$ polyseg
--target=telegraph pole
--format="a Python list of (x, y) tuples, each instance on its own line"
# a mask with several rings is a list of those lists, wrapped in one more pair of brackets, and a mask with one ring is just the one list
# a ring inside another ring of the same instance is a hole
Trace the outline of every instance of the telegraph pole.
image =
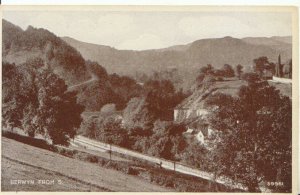
[(174, 166), (174, 172), (175, 170), (175, 166), (176, 162), (175, 161), (173, 162)]
[(109, 152), (110, 156), (110, 162), (112, 160), (111, 157), (112, 150), (111, 149), (111, 144), (109, 144), (110, 148)]

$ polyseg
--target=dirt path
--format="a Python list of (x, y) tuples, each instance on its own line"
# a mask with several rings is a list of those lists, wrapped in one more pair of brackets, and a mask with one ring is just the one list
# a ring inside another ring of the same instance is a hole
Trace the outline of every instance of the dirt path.
[(96, 75), (92, 74), (92, 78), (88, 80), (78, 84), (74, 85), (68, 87), (68, 90), (72, 90), (77, 87), (88, 84), (92, 82), (99, 80), (98, 79)]

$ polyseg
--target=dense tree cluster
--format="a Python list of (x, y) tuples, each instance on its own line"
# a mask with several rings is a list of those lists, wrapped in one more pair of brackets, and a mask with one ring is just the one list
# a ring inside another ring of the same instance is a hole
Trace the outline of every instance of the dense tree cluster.
[(115, 125), (105, 126), (105, 118), (118, 118), (117, 115), (109, 117), (103, 115), (96, 118), (92, 118), (85, 121), (80, 130), (86, 135), (99, 140), (124, 146), (138, 151), (149, 154), (170, 159), (179, 159), (179, 155), (186, 145), (182, 133), (185, 129), (184, 125), (173, 124), (173, 110), (175, 106), (183, 100), (186, 96), (184, 93), (175, 91), (173, 84), (167, 80), (150, 80), (144, 84), (140, 95), (131, 99), (124, 110), (123, 113), (122, 121), (114, 121)]
[(243, 72), (243, 66), (240, 64), (239, 63), (236, 67), (236, 72), (239, 79), (241, 79), (241, 76)]
[(142, 93), (139, 97), (132, 99), (127, 105), (123, 113), (124, 119), (128, 128), (136, 128), (138, 127), (144, 129), (149, 129), (153, 128), (154, 122), (159, 119), (164, 121), (168, 121), (173, 120), (173, 111), (176, 105), (178, 105), (187, 95), (180, 91), (176, 92), (172, 83), (168, 80), (150, 80), (144, 84)]
[(238, 98), (222, 94), (217, 94), (210, 100), (209, 104), (219, 106), (211, 119), (211, 123), (214, 128), (222, 131), (221, 135), (222, 141), (218, 143), (216, 151), (219, 154), (215, 160), (217, 169), (223, 174), (228, 176), (246, 185), (249, 191), (259, 191), (258, 185), (262, 181), (285, 181), (284, 187), (278, 187), (280, 191), (291, 190), (291, 146), (292, 110), (291, 100), (287, 97), (280, 95), (279, 91), (273, 87), (268, 85), (268, 83), (259, 79), (257, 75), (253, 74), (246, 77), (248, 81), (248, 86), (241, 87)]
[(264, 74), (265, 71), (269, 71), (272, 72), (273, 76), (275, 73), (275, 64), (271, 62), (269, 62), (269, 60), (266, 56), (262, 56), (262, 57), (257, 58), (253, 60), (254, 64), (254, 69), (256, 73), (258, 73), (261, 78), (263, 78)]
[(132, 129), (128, 130), (123, 127), (120, 120), (117, 115), (113, 114), (106, 116), (91, 117), (84, 121), (81, 126), (80, 133), (84, 135), (100, 141), (124, 147), (138, 151), (147, 154), (171, 160), (177, 160), (177, 161), (181, 159), (181, 154), (187, 146), (187, 143), (182, 135), (185, 130), (185, 126), (181, 124), (176, 124), (172, 122), (169, 122), (157, 120), (154, 124), (154, 128), (150, 130), (146, 131), (139, 128)]
[(116, 145), (129, 148), (130, 146), (129, 136), (126, 130), (121, 126), (121, 122), (116, 115), (112, 114), (108, 115), (107, 115), (96, 117), (90, 117), (81, 124), (80, 132), (84, 135), (97, 140)]
[(33, 59), (20, 66), (16, 66), (13, 64), (3, 63), (3, 77), (4, 83), (2, 87), (3, 89), (3, 122), (6, 126), (11, 128), (18, 127), (24, 130), (29, 136), (33, 136), (38, 133), (50, 138), (54, 144), (67, 144), (69, 139), (73, 138), (76, 133), (76, 129), (80, 126), (83, 107), (76, 102), (76, 92), (68, 92), (65, 82), (52, 72), (50, 68), (44, 65), (42, 59)]
[(230, 78), (235, 76), (235, 73), (231, 65), (227, 64), (223, 64), (225, 65), (220, 69), (215, 69), (211, 64), (207, 64), (209, 65), (203, 67), (200, 69), (200, 73), (196, 79), (197, 82), (200, 83), (204, 80), (204, 78), (208, 76), (213, 78), (216, 80), (223, 80), (224, 76), (226, 78)]
[(140, 95), (142, 88), (135, 80), (129, 77), (125, 76), (120, 76), (116, 73), (109, 75), (107, 72), (105, 68), (104, 68), (96, 62), (87, 61), (86, 64), (87, 68), (92, 76), (93, 81), (85, 85), (79, 86), (74, 89), (74, 90), (78, 91), (78, 102), (85, 106), (86, 111), (99, 111), (105, 104), (114, 103), (116, 106), (117, 110), (121, 110), (125, 108), (130, 99)]

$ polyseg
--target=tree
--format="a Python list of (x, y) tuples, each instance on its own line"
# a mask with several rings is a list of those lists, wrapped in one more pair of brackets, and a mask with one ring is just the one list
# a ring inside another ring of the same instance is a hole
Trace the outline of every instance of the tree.
[(24, 105), (21, 100), (23, 99), (21, 93), (15, 93), (21, 90), (20, 89), (19, 83), (21, 82), (22, 76), (18, 70), (15, 64), (10, 64), (6, 62), (3, 62), (3, 74), (2, 95), (2, 118), (4, 126), (9, 127), (10, 127), (12, 131), (14, 127), (20, 127), (21, 125), (22, 114), (23, 106)]
[(260, 57), (256, 59), (253, 60), (253, 61), (255, 65), (255, 72), (259, 74), (261, 78), (263, 77), (263, 73), (265, 69), (266, 65), (270, 64), (269, 63), (268, 58), (264, 56), (263, 56), (261, 57)]
[(205, 66), (200, 69), (200, 73), (207, 74), (205, 75), (209, 74), (212, 74), (214, 72), (214, 68), (211, 64), (207, 64), (207, 66)]
[(128, 132), (124, 129), (121, 126), (121, 121), (117, 120), (116, 116), (112, 115), (111, 116), (103, 118), (97, 121), (97, 127), (98, 129), (97, 136), (96, 140), (97, 139), (104, 142), (112, 144), (117, 145), (124, 147), (131, 148), (131, 143), (128, 136)]
[(145, 99), (147, 107), (149, 111), (153, 115), (155, 119), (168, 120), (172, 120), (174, 107), (180, 103), (186, 96), (185, 94), (180, 91), (178, 92), (175, 91), (175, 88), (171, 81), (167, 80), (151, 80), (147, 82), (146, 82), (144, 86), (145, 92)]
[[(74, 137), (76, 133), (76, 128), (78, 128), (81, 122), (81, 114), (84, 109), (81, 105), (77, 104), (77, 100), (76, 93), (67, 91), (67, 87), (64, 81), (55, 74), (54, 74), (50, 68), (44, 65), (42, 59), (33, 59), (35, 60), (30, 60), (17, 68), (21, 76), (17, 87), (18, 90), (14, 91), (5, 103), (9, 109), (16, 108), (11, 105), (17, 105), (19, 116), (14, 118), (28, 135), (33, 136), (38, 133), (50, 138), (53, 144), (59, 144), (66, 145), (70, 139)], [(9, 119), (5, 118), (8, 123)], [(11, 83), (15, 83), (12, 79)]]
[(137, 150), (143, 153), (171, 160), (179, 160), (181, 154), (184, 150), (187, 144), (182, 134), (186, 130), (182, 124), (176, 124), (169, 122), (157, 120), (154, 124), (153, 131), (152, 129), (152, 134), (148, 135), (144, 135), (136, 136), (134, 145), (133, 149)]
[(243, 72), (242, 68), (243, 70), (243, 66), (240, 64), (239, 63), (236, 67), (236, 72), (238, 76), (239, 79), (241, 79), (241, 75)]
[(190, 141), (188, 145), (185, 149), (181, 156), (183, 162), (197, 168), (199, 168), (203, 170), (207, 170), (205, 165), (210, 164), (211, 164), (211, 161), (207, 161), (207, 156), (208, 150), (201, 144), (197, 141), (193, 140), (194, 141)]
[(127, 76), (120, 76), (114, 73), (115, 74), (110, 75), (109, 80), (112, 88), (115, 94), (116, 94), (120, 97), (118, 101), (116, 101), (117, 110), (118, 109), (124, 109), (131, 98), (139, 96), (142, 90), (142, 87), (138, 84), (137, 84), (135, 80)]
[(223, 71), (223, 76), (226, 77), (234, 77), (235, 76), (234, 71), (231, 65), (227, 64), (224, 64), (222, 71)]
[(288, 78), (292, 79), (292, 59), (290, 59), (288, 64), (289, 68)]
[(95, 139), (97, 136), (97, 120), (93, 117), (88, 117), (88, 118), (84, 120), (81, 124), (79, 132), (79, 134), (81, 134), (88, 137)]
[(291, 100), (287, 97), (280, 95), (279, 91), (264, 81), (259, 80), (255, 75), (251, 75), (247, 78), (248, 86), (241, 87), (238, 98), (233, 98), (232, 96), (221, 94), (217, 94), (213, 96), (207, 104), (217, 106), (210, 120), (212, 127), (222, 132), (220, 136), (222, 141), (217, 143), (218, 158), (214, 160), (218, 163), (217, 170), (220, 165), (223, 169), (221, 173), (227, 176), (242, 183), (247, 186), (250, 192), (259, 191), (258, 184), (262, 181), (274, 181), (274, 177), (281, 181), (285, 181), (285, 187), (277, 190), (282, 191), (291, 191), (291, 148), (292, 110)]
[(148, 106), (149, 105), (146, 101), (146, 97), (139, 97), (141, 98), (135, 97), (137, 98), (132, 98), (128, 103), (126, 108), (124, 109), (123, 114), (124, 126), (128, 129), (136, 129), (140, 131), (147, 131), (151, 129), (155, 120), (155, 116), (149, 111)]

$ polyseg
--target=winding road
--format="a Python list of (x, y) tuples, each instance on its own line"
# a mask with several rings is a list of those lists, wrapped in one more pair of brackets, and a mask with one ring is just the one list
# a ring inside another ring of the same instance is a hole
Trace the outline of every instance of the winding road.
[[(88, 148), (88, 149), (100, 152), (108, 152), (110, 151), (120, 153), (129, 156), (148, 161), (154, 163), (159, 164), (164, 168), (169, 170), (173, 170), (178, 172), (202, 178), (207, 180), (214, 181), (214, 177), (212, 173), (207, 172), (196, 169), (176, 162), (177, 163), (163, 159), (147, 155), (127, 149), (117, 146), (108, 144), (98, 141), (93, 140), (83, 136), (77, 136), (71, 143), (73, 146), (82, 147), (82, 146)], [(235, 183), (235, 182), (227, 178), (223, 177), (218, 177), (215, 181), (220, 184), (222, 184), (229, 187), (239, 189), (246, 190), (245, 186), (239, 183)], [(264, 191), (268, 189), (260, 189)]]

